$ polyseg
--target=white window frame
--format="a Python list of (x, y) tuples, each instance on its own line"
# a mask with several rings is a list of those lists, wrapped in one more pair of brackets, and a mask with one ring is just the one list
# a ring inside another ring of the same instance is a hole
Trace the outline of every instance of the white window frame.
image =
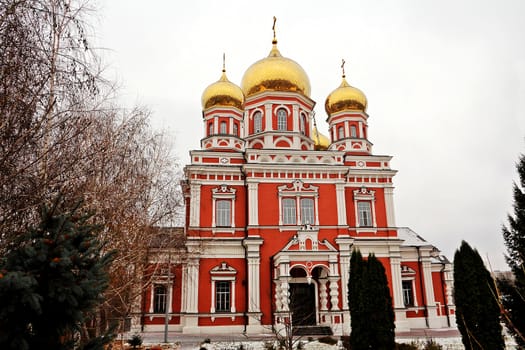
[[(304, 225), (307, 223), (302, 219), (301, 199), (313, 199), (313, 209), (314, 221), (307, 224), (317, 226), (319, 223), (318, 187), (316, 186), (304, 184), (301, 180), (295, 180), (290, 184), (286, 184), (278, 187), (279, 197), (279, 221), (280, 229), (287, 229), (281, 226), (291, 226)], [(295, 209), (296, 217), (295, 224), (285, 223), (290, 221), (286, 220), (285, 219), (283, 199), (295, 199)]]
[[(211, 278), (211, 300), (210, 313), (214, 314), (211, 321), (214, 321), (216, 317), (222, 314), (232, 318), (234, 321), (235, 316), (230, 315), (236, 312), (236, 295), (235, 291), (237, 270), (229, 265), (225, 262), (221, 262), (218, 266), (214, 267), (210, 272)], [(216, 282), (230, 282), (230, 307), (229, 311), (217, 311), (216, 308), (217, 295), (216, 286)]]
[(219, 124), (219, 134), (224, 135), (224, 134), (228, 134), (228, 123), (225, 121), (221, 121)]
[(304, 113), (301, 113), (300, 118), (300, 130), (301, 134), (306, 135), (306, 117)]
[(372, 214), (372, 209), (370, 201), (359, 201), (357, 202), (358, 218), (359, 226), (362, 227), (373, 227)]
[[(166, 284), (160, 284), (156, 283), (153, 287), (153, 293), (152, 297), (153, 301), (153, 313), (160, 314), (165, 314), (168, 303), (168, 288)], [(158, 294), (157, 291), (158, 288), (162, 288), (165, 292), (162, 294)], [(162, 298), (162, 300), (161, 301), (158, 299)], [(159, 311), (159, 306), (161, 306)]]
[(215, 199), (216, 211), (216, 227), (231, 227), (231, 218), (232, 204), (231, 199)]
[(287, 123), (288, 115), (288, 111), (284, 108), (278, 108), (277, 111), (277, 130), (280, 131), (287, 131), (288, 129), (288, 121)]
[(357, 127), (356, 129), (355, 125), (351, 125), (350, 128), (350, 135), (352, 138), (356, 138), (357, 136)]
[[(407, 308), (417, 308), (418, 304), (416, 292), (416, 287), (415, 280), (416, 274), (415, 270), (414, 270), (409, 267), (405, 265), (401, 265), (402, 284), (401, 284), (403, 300), (403, 305)], [(409, 305), (405, 304), (405, 290), (403, 287), (403, 282), (409, 282), (411, 283), (412, 295), (413, 304)]]
[(283, 225), (296, 225), (297, 223), (297, 203), (296, 198), (292, 198), (288, 197), (287, 198), (283, 198), (281, 199), (282, 203), (282, 217)]
[[(149, 313), (154, 315), (155, 311), (155, 287), (160, 286), (164, 286), (166, 289), (166, 302), (167, 312), (170, 313), (172, 312), (173, 292), (173, 285), (176, 278), (172, 275), (170, 279), (168, 279), (168, 273), (166, 272), (168, 267), (160, 269), (160, 273), (155, 275), (153, 281), (150, 286), (150, 294)], [(162, 314), (166, 314), (165, 310)]]
[[(403, 303), (405, 307), (414, 307), (416, 303), (414, 285), (414, 280), (412, 279), (403, 279), (402, 282), (402, 287)], [(408, 284), (410, 285), (410, 289), (405, 289), (404, 284)], [(412, 303), (407, 303), (406, 300), (407, 297), (412, 300)]]
[[(235, 226), (235, 209), (236, 189), (227, 186), (224, 184), (212, 189), (212, 226), (213, 232), (229, 232), (233, 233)], [(230, 210), (230, 226), (217, 226), (217, 202), (220, 200), (227, 200), (231, 201)]]
[[(301, 197), (299, 201), (300, 203), (300, 218), (301, 224), (306, 225), (312, 225), (315, 220), (315, 202), (313, 198), (309, 197)], [(312, 204), (307, 206), (306, 206), (306, 203)]]
[(338, 140), (340, 140), (344, 138), (345, 137), (344, 132), (344, 126), (340, 126), (337, 128), (338, 136)]
[(254, 133), (259, 133), (263, 131), (262, 126), (262, 112), (260, 111), (256, 111), (253, 116), (254, 124)]
[(235, 123), (233, 123), (233, 135), (238, 137), (239, 135), (238, 129), (238, 125)]
[[(355, 190), (353, 191), (354, 197), (355, 219), (357, 232), (377, 232), (377, 226), (375, 210), (375, 191), (369, 189), (365, 187), (360, 188), (362, 189)], [(360, 221), (361, 217), (360, 218), (359, 206), (358, 202), (369, 202), (371, 211), (371, 225), (367, 226), (362, 225)]]
[(208, 135), (211, 136), (213, 135), (213, 131), (214, 125), (213, 127), (213, 122), (210, 122), (208, 125)]

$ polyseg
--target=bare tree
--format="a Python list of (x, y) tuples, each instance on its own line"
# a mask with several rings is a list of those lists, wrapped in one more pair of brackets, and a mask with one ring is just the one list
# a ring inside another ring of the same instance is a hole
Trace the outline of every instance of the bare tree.
[(143, 285), (142, 268), (147, 262), (147, 252), (152, 238), (151, 229), (156, 226), (173, 224), (177, 218), (182, 199), (178, 184), (180, 176), (166, 136), (152, 130), (149, 124), (149, 111), (141, 107), (128, 111), (121, 108), (112, 99), (116, 92), (113, 84), (103, 78), (96, 52), (89, 45), (90, 31), (89, 16), (92, 11), (87, 0), (0, 0), (0, 256), (8, 252), (15, 238), (36, 222), (39, 207), (60, 195), (64, 199), (64, 206), (76, 204), (80, 199), (94, 214), (92, 222), (104, 226), (99, 236), (106, 249), (118, 251), (110, 273), (110, 284), (104, 308), (93, 318), (93, 332), (106, 327), (111, 319), (127, 317)]

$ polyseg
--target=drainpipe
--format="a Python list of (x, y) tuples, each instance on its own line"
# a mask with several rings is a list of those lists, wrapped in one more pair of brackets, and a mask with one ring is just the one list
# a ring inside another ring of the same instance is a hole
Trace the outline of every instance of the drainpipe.
[(418, 266), (419, 276), (420, 286), (422, 298), (424, 309), (424, 314), (426, 326), (428, 329), (429, 327), (428, 312), (428, 308), (425, 293), (426, 295), (425, 290), (423, 284), (422, 267), (421, 269), (422, 261), (422, 260), (420, 252), (420, 247), (416, 246), (418, 258)]
[[(249, 272), (248, 253), (246, 245), (244, 245), (245, 272), (245, 284), (244, 288), (245, 294), (245, 310), (244, 314), (245, 320), (243, 330), (243, 334), (245, 335), (247, 331), (247, 326), (249, 322)], [(246, 200), (245, 207), (245, 241), (248, 237), (249, 211), (248, 207), (249, 205), (249, 199), (247, 179), (244, 169), (240, 166), (240, 170), (244, 178), (244, 186), (246, 195), (245, 196)]]
[(446, 265), (443, 261), (442, 264), (441, 262), (442, 266), (440, 273), (441, 283), (441, 288), (443, 299), (445, 306), (445, 312), (447, 320), (447, 324), (450, 329), (451, 326), (450, 318), (449, 314), (449, 310), (447, 301), (446, 297), (445, 284), (444, 273)]

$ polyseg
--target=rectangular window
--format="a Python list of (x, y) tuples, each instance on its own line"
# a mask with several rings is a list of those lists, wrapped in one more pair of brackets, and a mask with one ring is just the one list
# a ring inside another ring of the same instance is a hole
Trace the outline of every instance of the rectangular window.
[(403, 299), (405, 307), (406, 306), (413, 306), (414, 304), (413, 291), (413, 285), (411, 280), (405, 280), (407, 281), (402, 281)]
[(282, 210), (283, 224), (286, 225), (295, 225), (297, 221), (296, 217), (297, 215), (296, 205), (296, 201), (295, 198), (286, 198), (282, 199)]
[(338, 139), (343, 139), (344, 137), (344, 127), (342, 126), (341, 125), (338, 129)]
[(155, 285), (154, 288), (153, 312), (156, 313), (165, 313), (166, 311), (167, 291), (167, 287), (164, 285)]
[(306, 224), (313, 225), (314, 223), (314, 200), (311, 198), (303, 198), (300, 200), (301, 218), (301, 224)]
[(216, 203), (216, 226), (219, 227), (231, 227), (231, 200), (217, 200)]
[(372, 225), (372, 218), (371, 207), (370, 202), (366, 201), (360, 201), (362, 202), (358, 202), (358, 214), (359, 226), (362, 227), (371, 227)]
[(216, 312), (230, 312), (231, 310), (230, 305), (231, 283), (228, 281), (215, 281)]

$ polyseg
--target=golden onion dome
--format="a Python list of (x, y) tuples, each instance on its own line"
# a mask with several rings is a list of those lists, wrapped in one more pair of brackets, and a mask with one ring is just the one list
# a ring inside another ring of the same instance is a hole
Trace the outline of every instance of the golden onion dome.
[(317, 150), (326, 150), (330, 146), (331, 142), (329, 138), (318, 131), (317, 127), (312, 128), (312, 137), (314, 141), (314, 149)]
[(345, 78), (345, 76), (343, 73), (342, 81), (339, 87), (332, 91), (327, 98), (325, 104), (325, 109), (328, 115), (345, 110), (351, 110), (366, 111), (367, 105), (367, 99), (362, 91), (348, 84)]
[(277, 47), (277, 41), (274, 37), (272, 49), (267, 57), (256, 62), (249, 67), (245, 73), (242, 79), (241, 87), (246, 97), (250, 96), (259, 92), (268, 90), (275, 91), (288, 91), (299, 92), (309, 97), (311, 90), (310, 81), (305, 71), (298, 63), (291, 59), (282, 56)]
[(223, 67), (221, 78), (216, 82), (208, 86), (204, 91), (201, 98), (202, 108), (207, 109), (214, 106), (231, 106), (242, 109), (244, 102), (244, 95), (240, 87), (228, 80), (225, 69)]

